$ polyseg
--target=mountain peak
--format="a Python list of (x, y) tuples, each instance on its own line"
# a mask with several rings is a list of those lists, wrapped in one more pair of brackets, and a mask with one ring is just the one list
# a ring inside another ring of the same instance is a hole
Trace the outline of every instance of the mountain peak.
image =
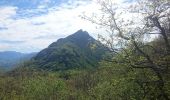
[(84, 31), (81, 29), (79, 30), (73, 34), (65, 38), (67, 40), (68, 40), (73, 43), (77, 45), (78, 45), (83, 48), (87, 46), (87, 44), (88, 46), (90, 42), (91, 43), (95, 41), (96, 40), (92, 37), (91, 37), (87, 31)]
[(84, 31), (81, 29), (79, 30), (73, 34), (67, 37), (73, 37), (86, 38), (91, 38), (91, 37), (87, 31)]
[(76, 32), (83, 32), (83, 29), (81, 29)]
[(82, 29), (79, 30), (75, 33), (84, 34), (90, 34), (86, 31), (82, 31), (84, 30)]
[(81, 29), (76, 32), (70, 35), (65, 38), (58, 39), (56, 42), (52, 43), (49, 47), (56, 47), (60, 45), (65, 44), (67, 42), (73, 43), (82, 47), (83, 47), (87, 46), (89, 42), (92, 42), (96, 40), (88, 34), (90, 33), (86, 32), (88, 31), (84, 31)]
[(56, 70), (64, 70), (76, 68), (77, 68), (96, 67), (98, 63), (102, 58), (105, 52), (105, 50), (100, 48), (97, 48), (94, 50), (91, 49), (91, 44), (95, 44), (96, 42), (96, 40), (92, 37), (90, 36), (88, 32), (82, 30), (82, 29), (65, 38), (60, 39), (57, 41), (53, 43), (47, 48), (38, 53), (36, 57), (34, 57), (35, 62), (36, 66), (37, 66), (43, 69)]

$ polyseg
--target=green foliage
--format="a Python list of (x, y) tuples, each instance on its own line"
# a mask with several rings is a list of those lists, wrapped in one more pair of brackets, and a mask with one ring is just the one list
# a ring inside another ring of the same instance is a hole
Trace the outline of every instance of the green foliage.
[[(61, 98), (63, 94), (62, 94), (65, 90), (66, 89), (66, 85), (62, 80), (58, 80), (52, 77), (38, 77), (34, 79), (26, 80), (24, 82), (24, 92), (25, 96), (28, 100), (32, 99), (41, 100), (46, 100), (50, 98), (51, 99), (60, 99), (58, 98), (62, 99)], [(57, 96), (61, 95), (60, 96), (60, 97)]]
[[(148, 80), (154, 81), (158, 79), (154, 75), (150, 70), (134, 70), (127, 64), (115, 64), (117, 63), (103, 61), (99, 64), (102, 66), (96, 69), (84, 70), (70, 70), (59, 72), (51, 72), (39, 71), (25, 68), (17, 70), (7, 74), (0, 76), (0, 99), (5, 100), (125, 100), (148, 100), (153, 99), (159, 94), (159, 90), (154, 83), (140, 84), (140, 82)], [(167, 81), (166, 86), (166, 93), (170, 95), (170, 89), (169, 85), (170, 81)], [(166, 80), (169, 80), (168, 76)]]
[(48, 73), (50, 74), (43, 76), (45, 75), (38, 75), (30, 77), (17, 77), (5, 76), (7, 77), (2, 76), (0, 79), (0, 87), (1, 93), (0, 91), (0, 96), (2, 100), (19, 100), (17, 99), (26, 100), (45, 100), (49, 99), (52, 100), (63, 99), (67, 93), (69, 91), (66, 91), (67, 89), (66, 83), (62, 80), (56, 77), (59, 76), (54, 74), (55, 73)]

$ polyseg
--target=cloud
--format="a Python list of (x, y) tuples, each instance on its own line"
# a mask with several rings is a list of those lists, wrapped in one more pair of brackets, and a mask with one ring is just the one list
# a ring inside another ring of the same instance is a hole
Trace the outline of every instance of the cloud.
[(39, 39), (52, 39), (57, 40), (58, 38), (59, 37), (64, 37), (64, 35), (62, 36), (62, 34), (54, 35), (56, 34), (52, 34), (48, 35), (43, 35), (33, 38), (38, 40)]
[(46, 23), (42, 22), (32, 22), (33, 25), (44, 25)]
[[(40, 50), (46, 47), (51, 43), (62, 37), (65, 37), (75, 32), (80, 29), (82, 29), (86, 30), (90, 32), (94, 32), (95, 28), (90, 22), (87, 22), (83, 20), (79, 17), (83, 12), (88, 11), (89, 13), (95, 11), (96, 4), (90, 1), (78, 0), (69, 0), (68, 2), (64, 3), (63, 3), (59, 6), (54, 6), (43, 9), (46, 7), (42, 7), (38, 6), (37, 9), (30, 9), (24, 10), (20, 8), (11, 6), (1, 7), (0, 12), (0, 19), (1, 21), (0, 26), (7, 28), (4, 30), (0, 30), (0, 36), (1, 34), (0, 40), (1, 40), (0, 44), (8, 43), (8, 47), (10, 47), (10, 49), (17, 50), (21, 52), (28, 52), (28, 51), (32, 52), (35, 50), (39, 51)], [(46, 0), (46, 2), (50, 3), (50, 0)], [(13, 44), (17, 45), (15, 46), (17, 47), (13, 47)], [(45, 5), (44, 4), (43, 2), (41, 6)], [(42, 13), (42, 12), (47, 12), (43, 14)], [(93, 7), (95, 9), (90, 9)], [(21, 49), (23, 48), (28, 48), (26, 49)], [(9, 41), (4, 41), (4, 40), (8, 40)]]
[(6, 45), (0, 45), (0, 51), (5, 51), (10, 49), (10, 46)]
[(8, 45), (15, 44), (20, 44), (26, 42), (24, 41), (16, 41), (4, 40), (0, 40), (0, 43), (3, 44), (10, 44)]
[[(13, 50), (21, 52), (29, 52), (40, 51), (40, 50), (45, 48), (50, 44), (60, 38), (66, 37), (67, 36), (75, 32), (80, 29), (82, 29), (88, 31), (92, 36), (96, 36), (97, 34), (100, 30), (96, 30), (96, 26), (87, 21), (84, 20), (78, 17), (84, 13), (91, 15), (94, 12), (98, 12), (99, 7), (100, 6), (96, 4), (95, 0), (64, 0), (58, 1), (58, 4), (52, 0), (43, 0), (43, 2), (39, 3), (36, 7), (32, 7), (32, 9), (26, 9), (19, 6), (4, 6), (0, 7), (0, 27), (2, 27), (2, 31), (0, 28), (0, 36), (1, 34), (0, 40), (8, 40), (8, 41), (0, 42), (0, 45), (2, 45), (6, 42), (7, 43), (8, 42), (8, 45), (3, 48), (3, 45), (0, 49), (1, 50)], [(117, 2), (122, 2), (122, 0), (117, 0)], [(30, 0), (34, 3), (32, 4), (37, 4), (37, 3)], [(14, 42), (16, 46), (12, 46)], [(60, 1), (64, 1), (66, 2), (62, 2)]]
[[(2, 23), (5, 24), (5, 23), (9, 23), (10, 20), (12, 16), (16, 15), (16, 12), (18, 8), (17, 7), (9, 6), (3, 6), (1, 7), (0, 8), (0, 23), (1, 21), (0, 25), (2, 25)], [(7, 20), (9, 21), (6, 21)]]
[(0, 30), (7, 30), (9, 28), (5, 27), (0, 27)]

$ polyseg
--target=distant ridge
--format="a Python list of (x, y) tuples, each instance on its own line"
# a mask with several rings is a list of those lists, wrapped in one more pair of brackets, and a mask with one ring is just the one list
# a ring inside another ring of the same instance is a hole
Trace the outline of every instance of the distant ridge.
[(36, 55), (38, 53), (22, 53), (14, 51), (4, 51), (0, 52), (0, 68), (6, 69), (10, 69), (14, 68), (20, 63), (24, 61), (26, 61), (30, 59)]

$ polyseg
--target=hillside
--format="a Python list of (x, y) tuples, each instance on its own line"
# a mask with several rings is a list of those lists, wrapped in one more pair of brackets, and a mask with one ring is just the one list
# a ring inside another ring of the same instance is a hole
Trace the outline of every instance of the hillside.
[[(34, 59), (34, 65), (38, 66), (40, 68), (48, 70), (63, 70), (72, 69), (89, 68), (97, 67), (98, 62), (102, 59), (105, 53), (105, 47), (100, 43), (90, 36), (88, 32), (81, 30), (80, 30), (65, 38), (62, 38), (57, 41), (53, 43), (47, 48), (38, 53), (33, 59)], [(95, 48), (91, 48), (95, 46)]]

